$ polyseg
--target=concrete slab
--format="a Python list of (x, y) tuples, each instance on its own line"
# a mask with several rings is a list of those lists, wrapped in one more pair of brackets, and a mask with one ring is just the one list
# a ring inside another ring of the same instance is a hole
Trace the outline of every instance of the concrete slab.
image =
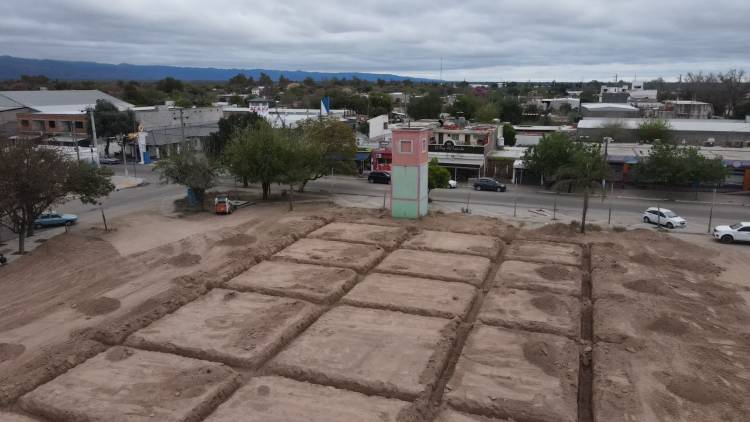
[(226, 285), (227, 288), (243, 291), (250, 291), (292, 297), (319, 303), (329, 303), (334, 301), (350, 289), (356, 280), (356, 272), (350, 269), (277, 261), (264, 261), (229, 281)]
[(517, 260), (535, 262), (560, 264), (577, 266), (581, 266), (582, 250), (580, 246), (573, 244), (560, 243), (541, 241), (536, 241), (520, 240), (512, 243), (508, 251), (506, 258), (510, 260)]
[(402, 227), (392, 227), (368, 224), (338, 223), (331, 223), (311, 233), (309, 237), (329, 240), (353, 242), (376, 245), (391, 249), (395, 248), (400, 243), (404, 240), (407, 235), (406, 229)]
[(186, 421), (199, 421), (239, 385), (238, 375), (226, 365), (168, 354), (137, 350), (118, 346), (98, 355), (22, 397), (19, 404), (26, 411), (59, 422), (98, 421), (124, 422), (151, 421), (179, 422)]
[(354, 421), (369, 422), (395, 421), (400, 411), (409, 405), (409, 403), (393, 399), (367, 396), (362, 394), (320, 385), (312, 384), (274, 376), (265, 376), (252, 379), (216, 410), (205, 422), (350, 422)]
[(561, 335), (577, 339), (580, 331), (580, 304), (579, 299), (573, 297), (542, 292), (501, 288), (493, 288), (488, 292), (478, 315), (479, 320), (487, 324), (529, 331)]
[(435, 422), (510, 422), (505, 419), (492, 419), (481, 416), (462, 413), (460, 413), (450, 409), (445, 409), (439, 413)]
[(483, 257), (451, 254), (403, 249), (399, 249), (387, 256), (376, 269), (383, 272), (441, 280), (465, 282), (477, 286), (481, 286), (492, 262), (488, 259)]
[(316, 239), (301, 239), (278, 253), (273, 257), (289, 260), (294, 262), (335, 266), (349, 268), (363, 272), (371, 268), (384, 254), (384, 250), (377, 246), (366, 245)]
[(380, 395), (412, 401), (421, 392), (433, 385), (444, 365), (451, 340), (455, 333), (455, 323), (446, 319), (412, 315), (390, 311), (340, 306), (325, 314), (268, 364), (272, 372), (297, 379)]
[(0, 421), (5, 422), (40, 422), (36, 419), (33, 419), (29, 417), (23, 415), (12, 413), (4, 412), (0, 411)]
[(153, 350), (176, 353), (197, 358), (218, 361), (233, 365), (252, 368), (265, 361), (290, 339), (304, 329), (321, 311), (319, 307), (299, 300), (251, 293), (239, 293), (231, 290), (215, 289), (204, 296), (131, 335), (127, 340), (127, 345)]
[(554, 293), (580, 297), (583, 272), (579, 269), (571, 266), (510, 260), (502, 263), (495, 277), (495, 286)]
[(377, 273), (373, 273), (369, 275), (341, 300), (353, 306), (361, 306), (392, 310), (422, 315), (449, 318), (465, 316), (471, 305), (475, 292), (475, 288), (464, 283), (448, 282), (396, 275)]
[(442, 252), (477, 255), (490, 258), (494, 258), (499, 253), (502, 243), (500, 239), (487, 236), (472, 235), (466, 234), (426, 230), (405, 242), (403, 246), (404, 248)]
[(446, 387), (448, 404), (460, 411), (491, 416), (508, 417), (514, 420), (548, 422), (575, 422), (577, 418), (577, 386), (579, 359), (577, 345), (567, 338), (545, 334), (528, 333), (480, 325), (470, 333), (451, 379)]

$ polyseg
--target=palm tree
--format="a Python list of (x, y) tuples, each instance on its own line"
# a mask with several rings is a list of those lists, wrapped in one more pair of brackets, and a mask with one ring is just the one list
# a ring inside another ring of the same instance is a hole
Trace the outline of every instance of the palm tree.
[(606, 193), (606, 189), (602, 181), (606, 180), (611, 174), (611, 170), (601, 153), (601, 147), (597, 144), (578, 144), (574, 151), (568, 164), (560, 167), (556, 174), (556, 181), (555, 186), (557, 189), (568, 188), (576, 189), (583, 188), (584, 196), (581, 226), (581, 233), (585, 233), (586, 220), (589, 202), (589, 198), (592, 187), (598, 186), (601, 187), (603, 197)]

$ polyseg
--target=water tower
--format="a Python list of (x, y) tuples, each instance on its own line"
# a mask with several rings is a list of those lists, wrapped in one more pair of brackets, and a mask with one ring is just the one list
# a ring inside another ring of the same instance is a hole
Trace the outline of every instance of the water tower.
[(391, 200), (392, 217), (397, 218), (408, 218), (415, 219), (427, 214), (428, 208), (428, 145), (430, 136), (432, 132), (429, 128), (397, 128), (392, 130)]

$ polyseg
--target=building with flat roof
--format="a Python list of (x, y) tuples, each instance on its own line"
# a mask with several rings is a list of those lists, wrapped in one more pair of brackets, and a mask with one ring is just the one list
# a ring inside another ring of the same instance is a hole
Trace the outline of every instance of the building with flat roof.
[[(15, 136), (55, 145), (87, 147), (91, 156), (96, 154), (95, 148), (91, 143), (89, 133), (89, 116), (86, 110), (95, 107), (97, 101), (102, 100), (108, 101), (121, 110), (132, 109), (133, 105), (98, 90), (39, 90), (37, 91), (0, 91), (0, 108), (4, 108), (5, 112), (2, 118), (4, 129), (8, 136)], [(14, 127), (8, 122), (9, 113), (14, 113), (16, 121)]]
[(581, 115), (584, 117), (603, 117), (616, 118), (639, 117), (640, 115), (639, 109), (628, 104), (622, 103), (583, 103), (581, 106)]
[[(673, 133), (673, 139), (680, 143), (692, 145), (711, 145), (729, 147), (741, 147), (750, 146), (750, 121), (714, 119), (666, 119)], [(640, 142), (638, 131), (640, 125), (649, 119), (637, 118), (607, 118), (587, 117), (578, 122), (578, 136), (597, 140), (601, 135), (601, 129), (607, 125), (618, 124), (622, 127), (621, 139), (616, 139), (617, 142)]]

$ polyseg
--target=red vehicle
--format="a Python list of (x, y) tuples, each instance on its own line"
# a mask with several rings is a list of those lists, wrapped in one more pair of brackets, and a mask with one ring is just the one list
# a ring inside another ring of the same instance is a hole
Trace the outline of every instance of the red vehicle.
[(225, 195), (215, 197), (215, 214), (230, 214), (234, 211), (234, 207), (231, 200)]

